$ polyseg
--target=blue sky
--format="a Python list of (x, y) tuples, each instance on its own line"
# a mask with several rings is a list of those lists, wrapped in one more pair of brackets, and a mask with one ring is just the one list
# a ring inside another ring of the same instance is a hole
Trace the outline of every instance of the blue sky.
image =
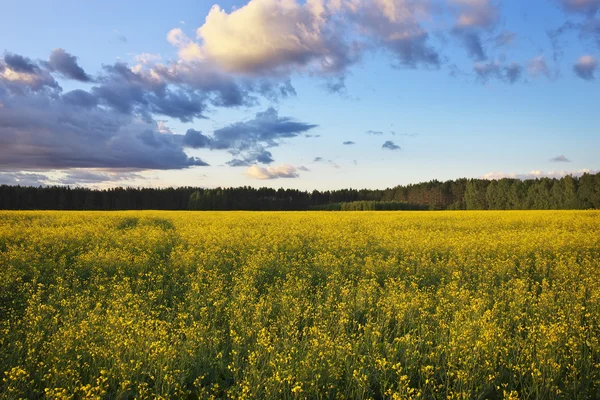
[(599, 155), (600, 0), (534, 0), (530, 1), (454, 0), (409, 1), (405, 0), (265, 0), (208, 2), (194, 1), (101, 2), (37, 1), (5, 3), (0, 23), (0, 184), (65, 184), (97, 187), (120, 186), (265, 186), (307, 189), (380, 188), (435, 179), (443, 180), (464, 177), (523, 177), (575, 175), (600, 169)]

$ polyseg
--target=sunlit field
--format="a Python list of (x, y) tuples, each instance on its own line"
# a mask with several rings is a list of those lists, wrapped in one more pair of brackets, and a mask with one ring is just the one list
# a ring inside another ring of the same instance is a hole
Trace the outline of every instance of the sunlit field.
[(375, 398), (489, 399), (600, 398), (600, 212), (526, 212), (465, 212), (261, 213), (239, 212), (0, 212), (0, 398), (312, 398)]

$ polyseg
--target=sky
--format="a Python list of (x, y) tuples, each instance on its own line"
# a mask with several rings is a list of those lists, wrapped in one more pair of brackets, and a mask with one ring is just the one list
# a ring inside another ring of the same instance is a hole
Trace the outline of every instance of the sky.
[(113, 0), (99, 2), (31, 0), (27, 2), (6, 2), (0, 15), (0, 184), (84, 186), (98, 188), (121, 186), (146, 187), (193, 186), (203, 187), (262, 186), (303, 189), (383, 188), (437, 179), (558, 177), (600, 171), (600, 0), (211, 0), (125, 2)]

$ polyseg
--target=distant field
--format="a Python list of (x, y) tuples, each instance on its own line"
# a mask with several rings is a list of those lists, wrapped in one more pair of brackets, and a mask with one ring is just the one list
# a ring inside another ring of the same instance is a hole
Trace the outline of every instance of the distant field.
[(600, 398), (600, 211), (530, 211), (526, 212), (368, 212), (353, 213), (147, 212), (0, 212), (0, 388), (0, 398), (263, 398), (428, 398), (441, 399), (516, 398)]

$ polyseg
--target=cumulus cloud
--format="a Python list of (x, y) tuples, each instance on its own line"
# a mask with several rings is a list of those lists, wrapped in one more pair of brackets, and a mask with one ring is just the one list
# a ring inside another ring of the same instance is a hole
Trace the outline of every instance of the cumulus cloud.
[(582, 79), (590, 81), (595, 79), (595, 74), (598, 67), (598, 62), (596, 58), (590, 55), (584, 55), (578, 59), (573, 68), (576, 75)]
[(320, 0), (309, 0), (303, 5), (294, 0), (251, 0), (246, 5), (228, 13), (217, 5), (212, 7), (203, 24), (196, 32), (200, 44), (188, 38), (178, 27), (169, 33), (169, 41), (179, 48), (180, 57), (185, 60), (207, 60), (230, 72), (251, 74), (274, 73), (284, 73), (291, 67), (305, 67), (312, 66), (324, 71), (340, 71), (348, 61), (346, 53), (339, 48), (344, 45), (328, 25), (331, 16)]
[(570, 160), (563, 155), (560, 155), (556, 157), (550, 159), (551, 162), (571, 162)]
[(525, 180), (529, 179), (552, 178), (556, 178), (558, 179), (568, 175), (575, 177), (579, 177), (585, 174), (596, 174), (600, 172), (596, 170), (583, 169), (576, 171), (551, 171), (533, 170), (528, 173), (515, 173), (495, 172), (491, 172), (486, 174), (481, 177), (482, 179), (493, 180), (497, 180), (506, 178), (515, 179)]
[(401, 147), (397, 145), (392, 141), (386, 141), (382, 146), (383, 149), (391, 150), (392, 151), (396, 151), (401, 149)]
[(88, 82), (92, 80), (90, 76), (80, 67), (77, 61), (77, 57), (70, 54), (63, 49), (57, 48), (51, 54), (47, 65), (51, 72), (56, 71), (66, 78), (84, 82)]
[(180, 27), (169, 32), (167, 40), (177, 48), (180, 59), (197, 67), (208, 65), (230, 73), (249, 76), (286, 76), (297, 71), (306, 71), (326, 77), (326, 88), (333, 92), (341, 92), (345, 89), (344, 77), (348, 67), (358, 62), (365, 51), (376, 48), (385, 48), (394, 59), (394, 65), (405, 67), (430, 66), (437, 67), (440, 63), (440, 56), (430, 44), (428, 31), (422, 27), (421, 22), (430, 18), (429, 2), (417, 2), (409, 0), (306, 0), (250, 0), (247, 4), (228, 12), (217, 5), (213, 6), (206, 17), (204, 24), (197, 29), (195, 38), (188, 37)]
[(298, 178), (299, 176), (297, 170), (294, 166), (283, 164), (284, 165), (277, 166), (261, 167), (257, 165), (254, 165), (247, 169), (246, 176), (252, 179), (265, 180), (277, 179), (282, 178)]

